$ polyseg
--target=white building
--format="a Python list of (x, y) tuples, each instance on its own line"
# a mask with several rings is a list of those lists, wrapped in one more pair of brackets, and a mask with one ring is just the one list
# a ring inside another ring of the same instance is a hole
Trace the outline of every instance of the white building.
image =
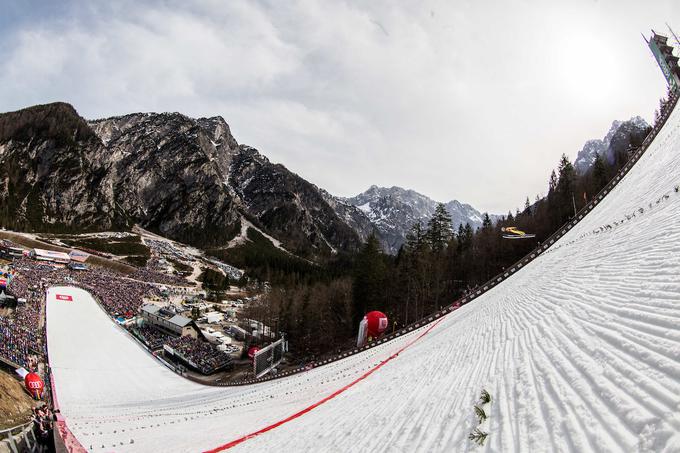
[(69, 264), (71, 260), (69, 254), (62, 252), (35, 248), (31, 250), (30, 255), (35, 260), (51, 262), (62, 264)]

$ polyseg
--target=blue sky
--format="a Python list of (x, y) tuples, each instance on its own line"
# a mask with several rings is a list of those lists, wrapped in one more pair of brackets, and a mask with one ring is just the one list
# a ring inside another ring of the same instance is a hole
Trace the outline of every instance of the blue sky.
[(58, 100), (69, 102), (87, 119), (142, 111), (178, 111), (191, 116), (224, 116), (238, 142), (249, 144), (314, 183), (337, 195), (352, 196), (373, 184), (411, 188), (441, 201), (456, 199), (498, 214), (522, 205), (525, 197), (545, 192), (549, 173), (564, 152), (573, 159), (586, 140), (604, 136), (613, 120), (639, 115), (650, 120), (666, 85), (639, 33), (665, 29), (664, 23), (680, 16), (680, 3), (669, 1), (478, 2), (472, 1), (276, 2), (272, 1), (44, 2), (2, 0), (0, 20), (0, 112)]

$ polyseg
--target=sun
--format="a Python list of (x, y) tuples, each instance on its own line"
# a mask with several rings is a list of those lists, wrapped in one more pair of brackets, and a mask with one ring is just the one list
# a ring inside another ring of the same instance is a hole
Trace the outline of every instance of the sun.
[(594, 33), (585, 31), (560, 37), (557, 45), (553, 51), (558, 87), (572, 100), (579, 103), (598, 103), (607, 101), (611, 96), (619, 90), (621, 83), (620, 68), (622, 60), (617, 57), (616, 49), (610, 45), (601, 37)]

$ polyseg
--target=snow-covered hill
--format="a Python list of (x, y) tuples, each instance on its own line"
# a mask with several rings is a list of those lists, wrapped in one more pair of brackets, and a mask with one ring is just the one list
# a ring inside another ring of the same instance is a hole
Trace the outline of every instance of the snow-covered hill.
[[(290, 377), (243, 387), (203, 387), (175, 375), (144, 351), (80, 289), (51, 288), (46, 304), (49, 356), (61, 412), (76, 438), (90, 451), (220, 451), (230, 445), (237, 451), (400, 452), (404, 451), (569, 452), (680, 452), (680, 175), (680, 110), (676, 110), (637, 164), (586, 217), (538, 257), (467, 305), (393, 340), (366, 351)], [(488, 435), (482, 448), (467, 436), (476, 429)], [(483, 388), (491, 394), (491, 403), (482, 404), (478, 399)], [(480, 406), (487, 418), (479, 423), (473, 406)], [(57, 300), (56, 294), (72, 295), (73, 301)]]

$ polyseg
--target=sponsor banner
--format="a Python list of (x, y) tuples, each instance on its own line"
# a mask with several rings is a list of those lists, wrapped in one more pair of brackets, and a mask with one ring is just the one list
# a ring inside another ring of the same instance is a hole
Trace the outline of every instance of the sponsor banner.
[(73, 301), (73, 300), (72, 296), (68, 295), (57, 294), (56, 297), (57, 300), (66, 301)]

